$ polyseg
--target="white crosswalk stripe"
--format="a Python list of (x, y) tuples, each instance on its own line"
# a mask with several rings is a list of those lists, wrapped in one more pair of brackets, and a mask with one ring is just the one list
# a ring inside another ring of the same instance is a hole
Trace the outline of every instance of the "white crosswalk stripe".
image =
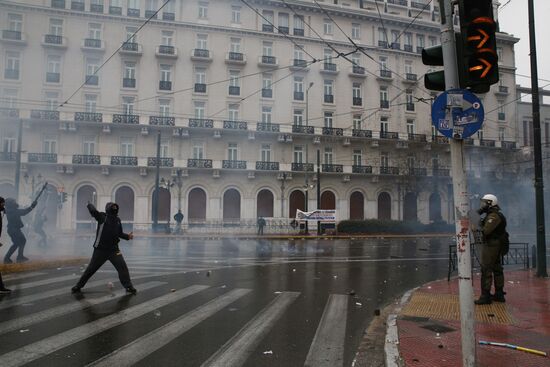
[(25, 289), (35, 287), (52, 284), (69, 280), (78, 280), (79, 276), (74, 274), (72, 275), (67, 275), (51, 278), (35, 281), (17, 284), (12, 286), (13, 290), (20, 289)]
[(3, 277), (4, 281), (8, 281), (8, 282), (12, 280), (22, 279), (29, 278), (37, 276), (45, 275), (48, 273), (38, 272), (27, 272), (25, 273), (15, 274), (11, 274), (3, 275)]

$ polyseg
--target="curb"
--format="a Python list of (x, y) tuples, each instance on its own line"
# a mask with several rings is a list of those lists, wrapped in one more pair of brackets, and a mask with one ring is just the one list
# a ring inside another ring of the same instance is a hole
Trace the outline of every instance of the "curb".
[(398, 346), (399, 344), (399, 338), (397, 324), (397, 319), (398, 315), (404, 306), (409, 300), (413, 292), (420, 288), (419, 286), (408, 291), (402, 296), (398, 306), (394, 309), (394, 313), (388, 315), (384, 350), (385, 354), (386, 367), (400, 367), (404, 365), (400, 355)]
[(17, 273), (26, 271), (61, 267), (66, 266), (81, 265), (87, 263), (89, 260), (89, 258), (80, 257), (78, 258), (72, 258), (57, 260), (46, 260), (32, 261), (23, 263), (5, 264), (0, 265), (0, 272), (3, 274)]

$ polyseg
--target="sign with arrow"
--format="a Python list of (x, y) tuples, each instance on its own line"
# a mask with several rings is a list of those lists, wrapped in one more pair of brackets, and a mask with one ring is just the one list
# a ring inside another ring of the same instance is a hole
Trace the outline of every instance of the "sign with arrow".
[(464, 89), (454, 89), (440, 94), (435, 100), (432, 106), (432, 123), (441, 134), (449, 138), (460, 139), (464, 139), (470, 137), (480, 129), (484, 120), (484, 108), (480, 100), (476, 95), (469, 91)]

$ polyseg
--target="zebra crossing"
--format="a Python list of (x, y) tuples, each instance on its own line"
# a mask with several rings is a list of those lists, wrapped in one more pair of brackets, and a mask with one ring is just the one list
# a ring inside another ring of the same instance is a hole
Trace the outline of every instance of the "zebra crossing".
[[(176, 343), (188, 333), (209, 323), (211, 319), (227, 314), (231, 308), (242, 307), (247, 319), (228, 326), (230, 334), (213, 347), (214, 352), (201, 359), (187, 360), (185, 350), (174, 356), (173, 365), (184, 366), (219, 367), (243, 366), (259, 356), (266, 358), (258, 348), (270, 342), (269, 338), (275, 331), (289, 327), (280, 321), (289, 313), (300, 314), (294, 309), (304, 295), (297, 291), (282, 291), (268, 293), (256, 287), (220, 286), (194, 280), (194, 284), (185, 282), (185, 274), (226, 268), (219, 264), (190, 264), (166, 257), (128, 258), (128, 264), (138, 292), (137, 296), (126, 296), (123, 290), (105, 290), (106, 283), (116, 282), (115, 273), (108, 269), (98, 273), (84, 288), (84, 300), (70, 294), (70, 286), (79, 278), (77, 273), (38, 272), (12, 277), (14, 294), (0, 299), (0, 358), (0, 366), (9, 367), (29, 364), (52, 365), (47, 358), (62, 358), (63, 352), (81, 343), (94, 343), (117, 328), (124, 327), (132, 331), (132, 339), (110, 349), (94, 348), (94, 355), (72, 356), (70, 361), (64, 361), (62, 365), (111, 366), (134, 366), (169, 346)], [(308, 350), (304, 350), (302, 360), (295, 365), (326, 367), (344, 366), (344, 354), (350, 299), (348, 295), (329, 294), (318, 316), (310, 315), (313, 332), (306, 333)], [(64, 325), (66, 320), (76, 320), (78, 315), (98, 307), (111, 310), (108, 306), (123, 299), (129, 302), (122, 308), (113, 310), (102, 316), (79, 324), (69, 321), (61, 332), (58, 325)], [(170, 319), (152, 317), (155, 313), (168, 308), (182, 311), (176, 315), (172, 311)], [(53, 332), (38, 336), (31, 333), (40, 325), (47, 330), (49, 324), (57, 326)], [(137, 326), (145, 320), (153, 325), (150, 330), (142, 331)], [(28, 343), (23, 341), (23, 331), (33, 336)], [(285, 346), (278, 343), (276, 352), (285, 354)], [(19, 342), (1, 343), (15, 336)], [(289, 343), (299, 335), (288, 335)], [(104, 339), (100, 345), (110, 345)], [(176, 284), (168, 275), (179, 280)]]

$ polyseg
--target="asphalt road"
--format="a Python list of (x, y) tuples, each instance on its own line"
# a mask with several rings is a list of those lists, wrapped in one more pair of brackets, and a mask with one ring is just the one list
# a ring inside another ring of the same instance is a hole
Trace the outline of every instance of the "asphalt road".
[[(351, 366), (365, 329), (373, 318), (376, 309), (381, 309), (409, 289), (446, 276), (449, 239), (387, 240), (321, 240), (295, 241), (179, 240), (158, 238), (120, 244), (139, 294), (135, 296), (125, 295), (113, 267), (108, 263), (92, 278), (79, 297), (69, 292), (83, 270), (79, 267), (52, 269), (4, 277), (7, 284), (14, 294), (0, 298), (0, 366), (112, 366), (309, 366), (324, 367)], [(91, 240), (76, 241), (67, 239), (48, 250), (49, 254), (91, 255)]]

